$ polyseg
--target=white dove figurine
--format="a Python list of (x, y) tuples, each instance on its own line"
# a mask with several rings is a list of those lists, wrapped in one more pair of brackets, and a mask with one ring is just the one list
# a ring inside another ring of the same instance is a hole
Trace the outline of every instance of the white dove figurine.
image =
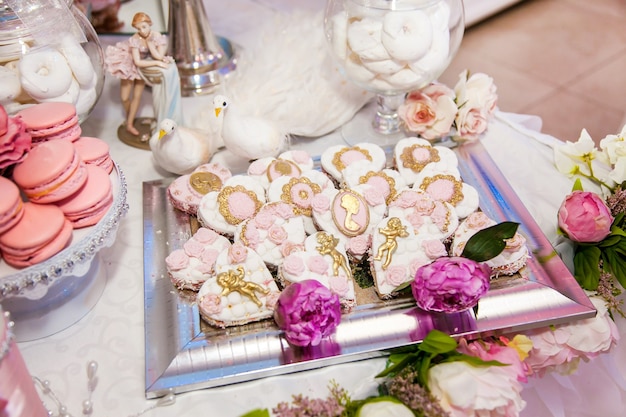
[(239, 111), (235, 104), (230, 102), (229, 98), (223, 95), (216, 95), (213, 100), (215, 116), (219, 118), (222, 114), (222, 139), (225, 147), (235, 155), (253, 160), (278, 155), (287, 143), (288, 135), (280, 129), (276, 123), (268, 119)]
[(180, 175), (188, 174), (200, 165), (207, 163), (219, 145), (214, 140), (209, 133), (201, 130), (179, 126), (172, 119), (164, 119), (159, 123), (158, 130), (152, 136), (149, 141), (149, 145), (157, 165), (169, 172)]

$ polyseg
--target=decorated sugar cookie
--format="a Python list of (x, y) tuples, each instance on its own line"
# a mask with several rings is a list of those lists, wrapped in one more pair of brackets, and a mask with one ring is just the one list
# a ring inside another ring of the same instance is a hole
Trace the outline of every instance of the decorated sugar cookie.
[(285, 176), (298, 178), (303, 172), (314, 169), (314, 163), (312, 158), (307, 152), (299, 150), (292, 150), (281, 153), (278, 157), (267, 157), (256, 160), (251, 163), (247, 171), (248, 175), (259, 180), (267, 190), (272, 182), (278, 178)]
[(267, 268), (262, 258), (253, 250), (238, 242), (219, 253), (215, 265), (215, 275), (208, 279), (199, 290), (197, 300), (200, 313), (203, 319), (213, 326), (224, 328), (228, 326), (236, 326), (272, 317), (274, 308), (280, 292), (270, 272)]
[(174, 207), (191, 215), (196, 215), (200, 201), (204, 195), (211, 191), (219, 191), (222, 187), (225, 181), (232, 177), (230, 170), (218, 163), (208, 163), (199, 166), (190, 174), (183, 175), (177, 178), (168, 186), (167, 191), (168, 198)]
[(476, 211), (479, 206), (479, 195), (475, 188), (461, 180), (460, 175), (456, 175), (448, 173), (439, 173), (429, 168), (420, 173), (417, 180), (413, 186), (413, 189), (423, 191), (435, 200), (446, 202), (452, 205), (460, 219), (466, 218), (470, 214)]
[[(492, 277), (496, 277), (499, 275), (512, 275), (519, 271), (526, 263), (529, 256), (529, 253), (525, 237), (518, 232), (512, 238), (507, 240), (505, 249), (497, 256), (485, 262), (488, 265), (492, 268)], [(454, 235), (451, 250), (452, 256), (460, 256), (469, 238), (478, 231), (497, 224), (497, 222), (487, 216), (484, 212), (479, 211), (469, 215), (459, 226)]]
[(314, 196), (327, 190), (335, 189), (333, 182), (326, 175), (319, 171), (315, 170), (304, 171), (301, 176), (297, 178), (289, 177), (281, 177), (272, 182), (268, 191), (268, 200), (271, 202), (283, 202), (292, 205), (297, 216), (301, 216), (305, 225), (305, 229), (308, 234), (314, 234), (317, 230), (312, 217), (312, 203)]
[(356, 304), (356, 299), (353, 279), (349, 261), (343, 244), (339, 238), (325, 232), (319, 232), (307, 237), (303, 250), (293, 252), (287, 256), (279, 269), (279, 277), (286, 285), (308, 279), (314, 279), (320, 282), (339, 296), (343, 312), (350, 312)]
[(458, 159), (455, 153), (449, 148), (442, 146), (434, 146), (425, 139), (411, 137), (402, 139), (397, 143), (394, 149), (394, 164), (401, 176), (409, 186), (418, 181), (420, 173), (427, 168), (434, 173), (440, 173), (451, 174), (456, 177), (460, 177), (458, 169)]
[(413, 232), (413, 227), (404, 217), (386, 217), (379, 222), (372, 235), (372, 248), (370, 260), (370, 266), (377, 292), (381, 298), (386, 299), (393, 297), (397, 287), (413, 279), (417, 270), (421, 266), (429, 263), (436, 258), (447, 255), (445, 245), (438, 239), (420, 237)]
[(236, 175), (227, 180), (219, 191), (211, 191), (202, 198), (197, 213), (199, 222), (204, 226), (212, 229), (222, 234), (233, 236), (238, 225), (244, 221), (253, 217), (257, 214), (266, 201), (265, 189), (258, 181), (250, 177), (242, 175)]
[(408, 189), (401, 192), (389, 203), (388, 212), (388, 217), (404, 217), (411, 225), (415, 234), (422, 238), (435, 239), (443, 241), (451, 237), (458, 226), (459, 222), (458, 216), (453, 206), (449, 203), (443, 201), (435, 200), (423, 191)]
[(239, 224), (234, 237), (235, 242), (241, 242), (246, 246), (253, 249), (259, 254), (269, 267), (278, 267), (286, 256), (294, 251), (303, 249), (306, 236), (303, 217), (295, 214), (293, 206), (280, 202), (266, 203), (254, 217)]
[(360, 143), (353, 146), (338, 145), (330, 147), (323, 152), (321, 156), (321, 164), (323, 171), (329, 175), (338, 183), (342, 181), (342, 172), (350, 165), (358, 161), (367, 160), (372, 164), (373, 169), (382, 170), (386, 164), (386, 156), (384, 151), (380, 146), (369, 143)]
[(343, 179), (342, 188), (352, 188), (362, 184), (367, 184), (380, 190), (388, 204), (396, 195), (400, 191), (407, 188), (406, 183), (398, 171), (391, 169), (377, 169), (373, 164), (366, 160), (358, 161), (345, 168), (342, 174)]
[(357, 259), (361, 259), (369, 249), (371, 244), (371, 234), (374, 227), (385, 215), (387, 208), (384, 196), (379, 190), (371, 186), (364, 184), (351, 189), (329, 190), (315, 196), (312, 202), (314, 221), (320, 229), (339, 238), (345, 244), (348, 254)]
[(203, 228), (199, 228), (193, 236), (184, 244), (182, 249), (178, 249), (169, 254), (165, 259), (168, 275), (176, 288), (198, 291), (203, 283), (214, 274), (215, 263), (218, 256), (221, 251), (227, 249), (231, 245), (230, 241), (226, 238), (209, 229)]

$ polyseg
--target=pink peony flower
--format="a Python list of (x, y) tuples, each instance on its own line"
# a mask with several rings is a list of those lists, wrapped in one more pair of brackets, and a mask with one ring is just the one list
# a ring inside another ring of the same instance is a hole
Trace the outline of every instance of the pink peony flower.
[(598, 242), (604, 239), (609, 234), (612, 223), (614, 219), (609, 209), (604, 201), (595, 193), (583, 191), (574, 191), (565, 198), (558, 211), (558, 224), (562, 231), (572, 240), (576, 242), (585, 242), (589, 243)]
[(402, 105), (398, 108), (398, 113), (404, 124), (407, 130), (416, 133), (424, 139), (431, 140), (441, 138), (449, 133), (453, 124), (457, 111), (457, 106), (454, 101), (454, 91), (442, 84), (434, 83), (418, 91), (410, 92)]
[(414, 280), (411, 285), (413, 295), (419, 307), (427, 311), (452, 312), (463, 311), (476, 305), (479, 299), (488, 292), (491, 268), (485, 264), (478, 263), (470, 259), (459, 257), (442, 257), (418, 269)]
[(280, 295), (274, 311), (274, 318), (279, 328), (283, 331), (288, 342), (297, 346), (317, 346), (322, 339), (334, 333), (341, 320), (341, 310), (339, 297), (318, 281), (314, 280), (303, 280), (303, 281), (289, 285)]
[(617, 327), (608, 312), (605, 301), (600, 297), (593, 295), (590, 299), (598, 312), (595, 317), (560, 325), (532, 330), (527, 334), (533, 345), (526, 362), (534, 371), (541, 375), (548, 371), (555, 371), (564, 375), (571, 374), (577, 369), (580, 359), (588, 360), (608, 351), (616, 344), (620, 337)]

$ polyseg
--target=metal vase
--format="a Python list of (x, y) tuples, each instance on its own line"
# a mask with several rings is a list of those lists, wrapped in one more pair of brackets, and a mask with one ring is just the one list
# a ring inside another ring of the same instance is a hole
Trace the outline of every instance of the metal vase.
[(175, 59), (179, 73), (181, 85), (181, 95), (186, 96), (192, 96), (210, 93), (220, 83), (222, 75), (229, 70), (233, 69), (234, 64), (231, 50), (226, 51), (222, 44), (230, 48), (228, 43), (225, 39), (217, 37), (212, 30), (202, 0), (169, 0), (168, 30), (169, 38), (169, 54)]

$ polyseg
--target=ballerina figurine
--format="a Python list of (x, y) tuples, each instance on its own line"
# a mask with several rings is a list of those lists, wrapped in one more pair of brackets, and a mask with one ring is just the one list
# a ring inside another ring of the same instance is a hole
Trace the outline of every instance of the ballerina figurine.
[[(133, 17), (132, 26), (138, 31), (127, 39), (107, 47), (105, 61), (107, 69), (112, 75), (120, 79), (120, 95), (126, 117), (125, 126), (128, 133), (136, 137), (140, 133), (134, 124), (144, 89), (146, 84), (152, 88), (152, 97), (154, 113), (156, 124), (167, 118), (182, 124), (180, 81), (177, 68), (172, 57), (167, 55), (167, 38), (159, 32), (152, 30), (152, 20), (146, 13), (138, 12)], [(151, 135), (147, 135), (143, 140), (147, 141)]]

